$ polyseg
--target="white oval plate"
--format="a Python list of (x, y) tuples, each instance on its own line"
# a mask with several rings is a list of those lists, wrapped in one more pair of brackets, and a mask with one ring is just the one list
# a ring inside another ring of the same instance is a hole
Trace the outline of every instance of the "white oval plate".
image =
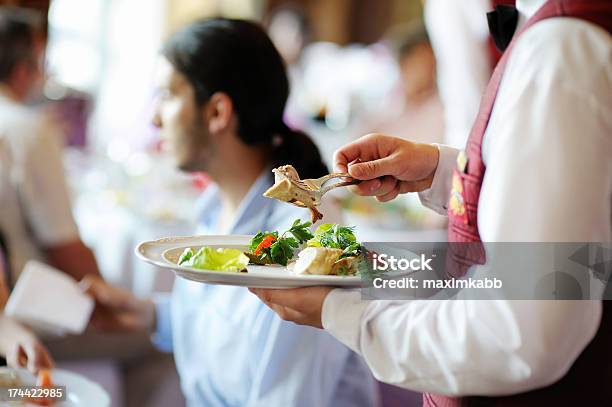
[(253, 236), (239, 235), (210, 235), (206, 236), (174, 237), (140, 243), (135, 250), (137, 257), (156, 266), (174, 271), (178, 276), (201, 283), (252, 287), (257, 288), (291, 288), (311, 286), (328, 286), (361, 287), (361, 278), (354, 276), (293, 275), (284, 266), (269, 266), (247, 265), (248, 273), (228, 272), (196, 269), (177, 265), (178, 259), (185, 248), (198, 248), (204, 246), (219, 248), (234, 248), (245, 250)]
[[(52, 369), (51, 374), (51, 378), (54, 385), (66, 387), (66, 400), (52, 405), (55, 407), (110, 407), (110, 400), (109, 396), (101, 386), (81, 375), (61, 369)], [(0, 371), (14, 370), (16, 371), (24, 386), (34, 386), (37, 378), (25, 369), (12, 369), (6, 368), (0, 368)], [(35, 406), (34, 404), (24, 403), (25, 406)]]

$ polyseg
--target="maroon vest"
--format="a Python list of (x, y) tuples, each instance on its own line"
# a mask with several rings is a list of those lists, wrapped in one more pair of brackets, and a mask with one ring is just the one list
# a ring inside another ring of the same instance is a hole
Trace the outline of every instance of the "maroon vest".
[[(487, 127), (506, 65), (518, 37), (536, 23), (547, 18), (562, 17), (571, 17), (581, 19), (597, 25), (610, 32), (612, 31), (612, 0), (548, 0), (525, 24), (514, 36), (495, 69), (483, 97), (478, 115), (468, 140), (464, 160), (458, 159), (458, 169), (453, 176), (453, 189), (449, 206), (449, 217), (448, 240), (456, 244), (449, 246), (449, 256), (447, 260), (447, 272), (449, 276), (455, 278), (463, 276), (470, 266), (485, 263), (485, 252), (479, 233), (477, 223), (477, 211), (481, 185), (486, 169), (482, 159), (481, 147), (484, 134)], [(429, 394), (423, 394), (424, 407), (490, 406), (576, 406), (580, 405), (599, 406), (612, 406), (612, 301), (603, 301), (603, 314), (600, 327), (595, 337), (574, 363), (568, 373), (559, 381), (548, 387), (516, 395), (501, 397), (474, 397), (453, 398)]]

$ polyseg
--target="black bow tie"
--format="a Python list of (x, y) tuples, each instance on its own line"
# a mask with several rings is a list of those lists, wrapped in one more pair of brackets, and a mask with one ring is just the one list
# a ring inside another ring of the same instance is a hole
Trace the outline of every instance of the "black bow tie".
[(494, 11), (487, 13), (487, 17), (489, 29), (495, 44), (498, 49), (503, 52), (509, 44), (516, 29), (518, 20), (518, 11), (514, 6), (504, 5), (497, 5)]

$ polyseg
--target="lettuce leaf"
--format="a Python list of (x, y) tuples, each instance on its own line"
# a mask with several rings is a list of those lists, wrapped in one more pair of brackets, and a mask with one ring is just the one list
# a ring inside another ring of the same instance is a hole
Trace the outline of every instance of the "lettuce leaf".
[(193, 250), (189, 248), (185, 250), (179, 259), (178, 265), (200, 269), (222, 271), (229, 271), (236, 272), (245, 269), (249, 261), (248, 257), (240, 250), (234, 249), (202, 247), (194, 254)]

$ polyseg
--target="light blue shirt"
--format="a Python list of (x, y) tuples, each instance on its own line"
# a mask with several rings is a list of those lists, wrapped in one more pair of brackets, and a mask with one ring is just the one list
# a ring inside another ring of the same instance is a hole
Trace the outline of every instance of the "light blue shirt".
[[(296, 406), (313, 407), (368, 407), (376, 405), (377, 397), (374, 380), (362, 359), (324, 331), (283, 321), (244, 287), (206, 285), (177, 278), (170, 301), (157, 301), (157, 331), (153, 339), (160, 348), (168, 351), (173, 350), (182, 388), (189, 406), (284, 407)], [(267, 171), (253, 185), (242, 202), (230, 234), (254, 234), (261, 230), (284, 230), (297, 218), (309, 217), (308, 211), (261, 196), (273, 181), (272, 173)], [(213, 184), (203, 195), (199, 203), (200, 213), (199, 234), (218, 234), (218, 222), (221, 206), (218, 188)]]

